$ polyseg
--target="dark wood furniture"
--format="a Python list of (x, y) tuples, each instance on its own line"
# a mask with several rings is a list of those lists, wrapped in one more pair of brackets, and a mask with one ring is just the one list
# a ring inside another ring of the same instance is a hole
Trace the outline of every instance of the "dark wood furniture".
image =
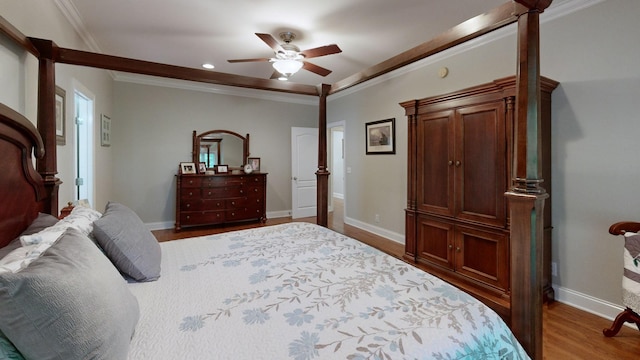
[[(640, 331), (640, 315), (630, 308), (626, 307), (627, 308), (617, 315), (610, 328), (603, 329), (603, 334), (607, 337), (613, 337), (618, 333), (625, 322), (635, 323)], [(617, 222), (610, 226), (609, 233), (613, 235), (623, 235), (627, 232), (632, 232), (636, 233), (640, 232), (640, 222), (635, 222), (626, 221), (622, 222)]]
[(267, 173), (252, 173), (239, 175), (228, 174), (208, 175), (192, 175), (180, 174), (176, 175), (177, 185), (175, 230), (179, 231), (183, 226), (194, 226), (218, 224), (254, 220), (266, 221), (266, 183)]
[[(408, 117), (408, 181), (405, 258), (418, 263), (452, 283), (473, 293), (489, 304), (506, 318), (510, 316), (510, 229), (508, 205), (504, 194), (511, 186), (514, 142), (514, 112), (516, 101), (515, 77), (509, 77), (449, 94), (401, 103)], [(543, 185), (550, 194), (551, 156), (550, 142), (551, 106), (551, 93), (558, 83), (549, 79), (543, 79), (542, 95), (542, 154), (543, 174), (547, 182)], [(553, 299), (550, 274), (551, 226), (550, 201), (546, 201), (544, 216), (545, 268), (544, 275), (545, 293), (549, 300)]]

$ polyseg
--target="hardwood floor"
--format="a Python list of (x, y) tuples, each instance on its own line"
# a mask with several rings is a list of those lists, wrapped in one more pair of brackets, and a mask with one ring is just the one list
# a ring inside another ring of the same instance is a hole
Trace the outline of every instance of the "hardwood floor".
[[(609, 338), (603, 336), (602, 329), (611, 327), (611, 321), (564, 304), (556, 302), (544, 306), (543, 321), (543, 351), (544, 359), (553, 360), (592, 359), (614, 360), (636, 359), (640, 353), (640, 333), (637, 329), (624, 326), (615, 337)], [(389, 240), (343, 223), (343, 205), (341, 200), (334, 198), (334, 211), (329, 214), (329, 228), (359, 240), (386, 252), (395, 257), (400, 258), (404, 252), (404, 246)], [(292, 222), (291, 218), (268, 219), (265, 224), (253, 223), (227, 226), (187, 229), (177, 233), (172, 229), (153, 231), (158, 241), (167, 241), (195, 236), (199, 236), (236, 230)], [(315, 217), (294, 220), (315, 223)]]

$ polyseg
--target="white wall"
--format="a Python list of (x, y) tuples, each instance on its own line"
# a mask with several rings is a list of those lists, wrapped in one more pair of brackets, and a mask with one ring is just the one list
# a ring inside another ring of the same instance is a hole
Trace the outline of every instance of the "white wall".
[(250, 157), (261, 157), (261, 172), (267, 172), (267, 213), (288, 213), (291, 208), (291, 134), (291, 127), (317, 127), (318, 106), (316, 97), (309, 97), (308, 104), (299, 104), (191, 90), (125, 82), (115, 82), (115, 112), (112, 118), (112, 149), (114, 153), (114, 167), (118, 170), (112, 174), (114, 188), (112, 200), (128, 204), (146, 223), (154, 223), (154, 227), (172, 227), (175, 220), (175, 176), (180, 162), (191, 161), (192, 133), (195, 129), (198, 133), (219, 129), (229, 130), (243, 135), (250, 134)]

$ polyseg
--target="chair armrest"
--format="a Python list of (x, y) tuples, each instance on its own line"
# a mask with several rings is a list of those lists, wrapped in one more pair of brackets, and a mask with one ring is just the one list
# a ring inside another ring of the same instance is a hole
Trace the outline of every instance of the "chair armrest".
[(626, 232), (640, 232), (640, 222), (636, 222), (624, 221), (622, 222), (618, 222), (611, 225), (609, 229), (609, 233), (615, 235), (622, 235)]

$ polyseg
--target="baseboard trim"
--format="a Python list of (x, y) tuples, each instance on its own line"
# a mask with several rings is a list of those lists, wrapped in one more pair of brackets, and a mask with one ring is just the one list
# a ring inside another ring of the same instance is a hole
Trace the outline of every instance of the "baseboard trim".
[[(613, 321), (618, 314), (624, 310), (624, 307), (574, 290), (559, 286), (552, 285), (555, 291), (556, 297), (556, 301), (563, 303), (598, 316)], [(624, 323), (626, 325), (632, 327), (636, 326), (633, 324)]]
[(360, 221), (353, 219), (354, 218), (344, 217), (344, 223), (358, 228), (369, 232), (388, 239), (401, 244), (405, 245), (405, 238), (404, 234), (396, 233), (383, 228), (379, 227)]

